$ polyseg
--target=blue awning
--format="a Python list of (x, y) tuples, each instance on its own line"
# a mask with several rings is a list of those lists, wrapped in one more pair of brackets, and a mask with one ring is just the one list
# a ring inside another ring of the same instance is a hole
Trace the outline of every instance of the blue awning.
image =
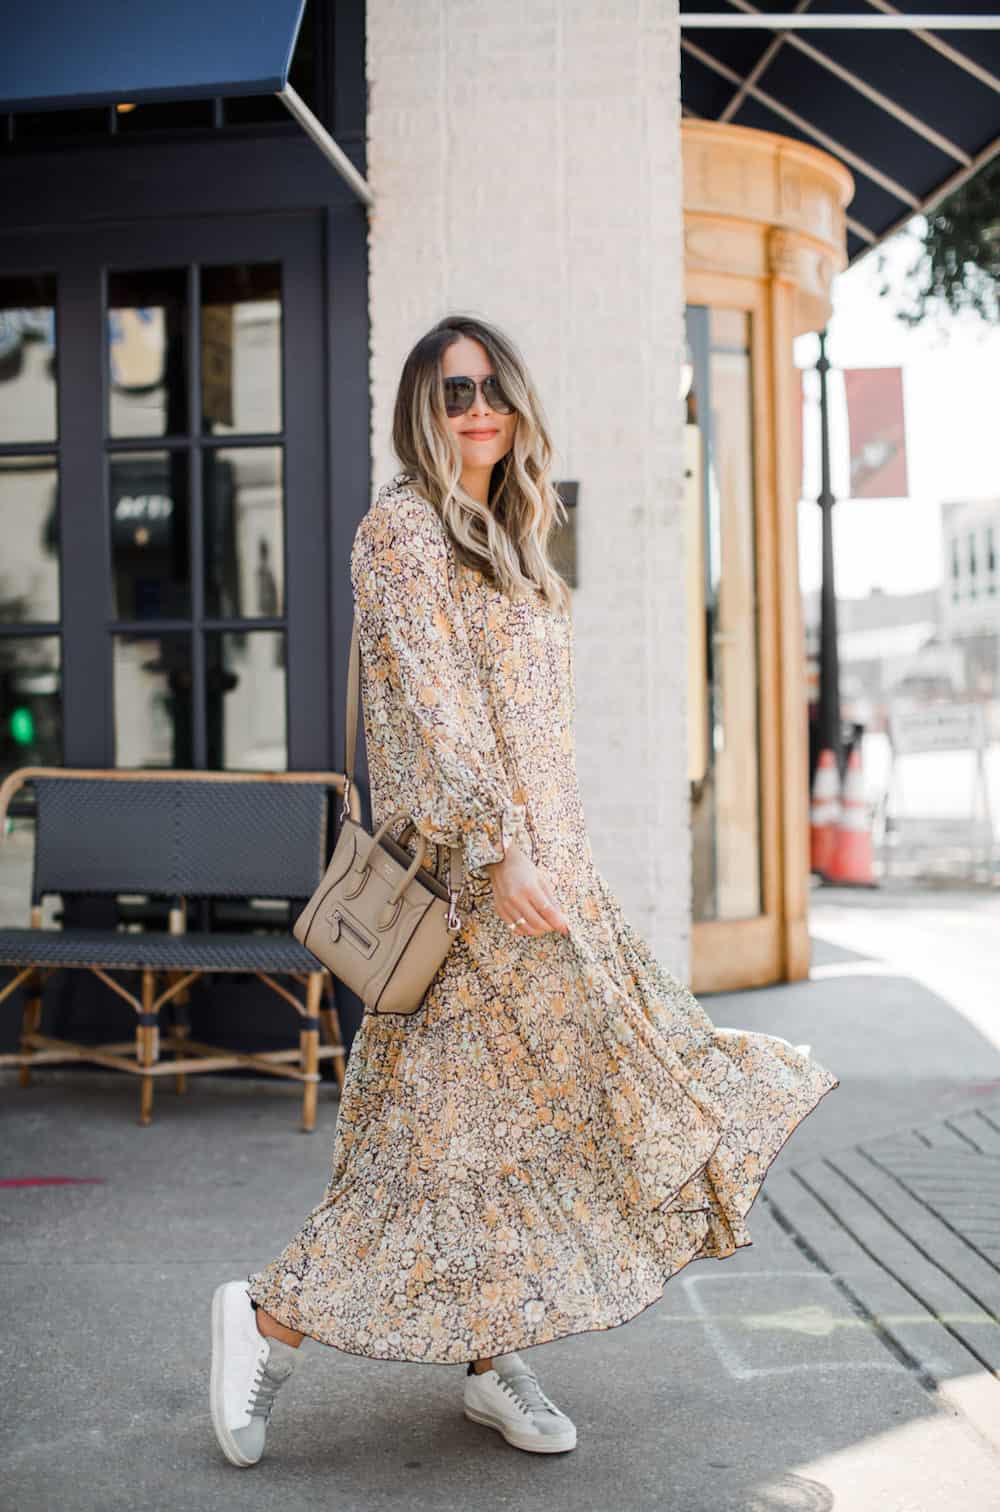
[(362, 200), (372, 203), (371, 191), (361, 175), (287, 80), (306, 0), (32, 0), (27, 0), (6, 27), (5, 45), (0, 49), (0, 112), (62, 110), (103, 105), (276, 93)]
[(46, 0), (18, 7), (16, 18), (9, 16), (5, 46), (0, 52), (0, 108), (6, 111), (66, 109), (116, 102), (142, 102), (271, 93), (285, 86), (306, 0), (117, 0)]

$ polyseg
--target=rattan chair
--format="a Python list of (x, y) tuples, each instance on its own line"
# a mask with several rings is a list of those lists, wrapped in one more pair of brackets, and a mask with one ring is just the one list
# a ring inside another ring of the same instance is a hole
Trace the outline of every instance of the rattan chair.
[[(141, 1076), (140, 1124), (151, 1123), (154, 1078), (174, 1075), (177, 1093), (187, 1091), (186, 1074), (244, 1067), (303, 1083), (302, 1130), (315, 1130), (320, 1059), (333, 1058), (338, 1087), (343, 1088), (345, 1053), (330, 976), (285, 928), (276, 933), (187, 929), (187, 905), (190, 898), (281, 900), (303, 907), (326, 869), (331, 792), (343, 792), (343, 776), (324, 772), (231, 772), (21, 767), (0, 783), (0, 840), (12, 796), (30, 781), (35, 794), (35, 843), (29, 927), (0, 928), (0, 964), (16, 969), (0, 990), (0, 1003), (21, 987), (25, 993), (20, 1053), (0, 1055), (0, 1065), (18, 1065), (20, 1085), (28, 1087), (34, 1066), (84, 1060)], [(191, 1040), (187, 1022), (177, 1022), (160, 1038), (159, 1010), (167, 1003), (185, 1004), (192, 981), (215, 972), (252, 972), (299, 1014), (299, 1047), (244, 1054)], [(51, 973), (66, 968), (89, 970), (133, 1007), (137, 1015), (135, 1040), (91, 1045), (41, 1034), (42, 990)], [(42, 928), (42, 900), (47, 894), (140, 895), (169, 900), (169, 929)], [(110, 974), (141, 973), (139, 997)], [(305, 999), (275, 978), (281, 976), (305, 985)], [(352, 785), (348, 811), (360, 819), (359, 801)], [(321, 1020), (329, 1043), (320, 1045)]]

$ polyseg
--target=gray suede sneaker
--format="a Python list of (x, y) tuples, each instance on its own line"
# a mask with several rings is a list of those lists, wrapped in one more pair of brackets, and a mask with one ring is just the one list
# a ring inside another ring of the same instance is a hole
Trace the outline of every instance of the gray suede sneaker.
[(532, 1369), (516, 1352), (496, 1358), (490, 1371), (476, 1373), (469, 1364), (464, 1384), (464, 1413), (471, 1420), (495, 1427), (511, 1445), (534, 1452), (558, 1452), (573, 1449), (577, 1441), (576, 1429), (569, 1417), (558, 1408), (543, 1391)]
[(292, 1373), (297, 1362), (298, 1349), (278, 1339), (261, 1335), (245, 1281), (232, 1281), (218, 1286), (213, 1296), (211, 1314), (212, 1342), (210, 1400), (212, 1421), (220, 1447), (230, 1462), (242, 1468), (257, 1464), (263, 1454), (267, 1426), (276, 1393)]

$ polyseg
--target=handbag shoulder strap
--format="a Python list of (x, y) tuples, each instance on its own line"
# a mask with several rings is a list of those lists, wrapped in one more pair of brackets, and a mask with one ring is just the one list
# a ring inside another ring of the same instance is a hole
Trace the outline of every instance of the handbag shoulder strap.
[[(348, 671), (345, 728), (345, 752), (344, 769), (347, 780), (344, 795), (344, 807), (346, 811), (348, 789), (353, 785), (359, 710), (361, 696), (359, 631), (357, 613), (353, 619)], [(465, 878), (464, 859), (461, 847), (451, 846), (449, 850), (449, 881), (452, 891), (457, 894), (461, 891)]]

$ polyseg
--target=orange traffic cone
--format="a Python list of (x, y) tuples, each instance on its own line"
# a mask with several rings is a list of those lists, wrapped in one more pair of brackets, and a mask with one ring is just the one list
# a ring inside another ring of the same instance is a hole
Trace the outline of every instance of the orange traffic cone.
[(810, 820), (810, 863), (812, 871), (825, 876), (832, 858), (840, 808), (839, 797), (839, 781), (834, 751), (828, 748), (820, 752), (813, 785)]
[(841, 817), (835, 835), (831, 859), (825, 873), (825, 880), (839, 884), (873, 887), (877, 885), (874, 877), (872, 837), (867, 819), (860, 746), (857, 741), (851, 751), (845, 775), (841, 806)]

